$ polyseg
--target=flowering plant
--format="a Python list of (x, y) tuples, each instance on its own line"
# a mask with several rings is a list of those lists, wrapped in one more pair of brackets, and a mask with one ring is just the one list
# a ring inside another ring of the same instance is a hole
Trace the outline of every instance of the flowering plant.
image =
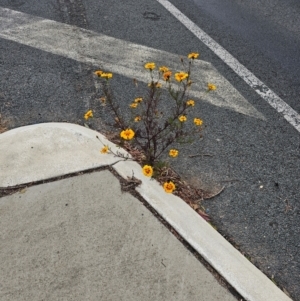
[[(131, 118), (125, 118), (115, 101), (110, 86), (110, 80), (114, 76), (110, 73), (98, 70), (93, 73), (101, 80), (103, 97), (102, 95), (101, 100), (106, 102), (114, 118), (116, 125), (120, 131), (120, 144), (126, 142), (133, 142), (138, 149), (143, 153), (143, 173), (147, 176), (152, 176), (159, 159), (166, 150), (171, 158), (178, 157), (179, 151), (171, 146), (175, 144), (191, 142), (191, 138), (196, 136), (202, 131), (203, 121), (199, 116), (193, 116), (193, 109), (197, 103), (194, 99), (189, 99), (188, 95), (189, 90), (193, 83), (191, 77), (191, 72), (193, 61), (200, 55), (197, 53), (191, 53), (187, 56), (188, 64), (185, 64), (184, 59), (181, 59), (182, 66), (182, 70), (175, 72), (164, 65), (158, 68), (154, 62), (147, 62), (144, 67), (149, 73), (149, 80), (147, 92), (143, 97), (139, 95), (128, 104), (128, 108), (131, 112)], [(165, 90), (172, 101), (167, 104), (168, 110), (162, 110), (162, 104), (164, 97)], [(174, 183), (170, 182), (163, 186), (166, 192), (172, 192), (175, 188)], [(216, 86), (208, 82), (207, 92), (215, 90)], [(87, 119), (94, 116), (90, 110), (83, 116)], [(110, 150), (104, 146), (101, 153), (106, 153)], [(137, 87), (137, 80), (134, 81)]]

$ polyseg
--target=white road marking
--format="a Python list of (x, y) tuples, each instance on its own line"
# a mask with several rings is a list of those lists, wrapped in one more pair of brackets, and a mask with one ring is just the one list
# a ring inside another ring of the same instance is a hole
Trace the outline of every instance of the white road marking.
[[(149, 74), (143, 70), (144, 63), (148, 61), (154, 61), (159, 65), (167, 65), (173, 70), (177, 70), (181, 65), (179, 55), (174, 54), (125, 41), (66, 24), (53, 21), (0, 7), (0, 38), (6, 39), (78, 61), (93, 65), (104, 70), (112, 72), (147, 83), (150, 81)], [(263, 115), (259, 112), (250, 104), (240, 94), (225, 78), (221, 76), (211, 64), (200, 60), (195, 60), (192, 75), (192, 79), (194, 83), (190, 92), (190, 96), (200, 98), (216, 106), (232, 110), (253, 117), (261, 119), (265, 119)], [(214, 82), (219, 88), (212, 93), (203, 93), (206, 89), (207, 82)]]
[(169, 12), (187, 28), (200, 40), (208, 47), (234, 71), (238, 75), (266, 101), (276, 110), (283, 115), (284, 118), (300, 133), (300, 115), (286, 103), (275, 93), (261, 81), (244, 66), (227, 51), (201, 29), (193, 22), (180, 11), (172, 4), (167, 0), (157, 0), (160, 4), (166, 8)]

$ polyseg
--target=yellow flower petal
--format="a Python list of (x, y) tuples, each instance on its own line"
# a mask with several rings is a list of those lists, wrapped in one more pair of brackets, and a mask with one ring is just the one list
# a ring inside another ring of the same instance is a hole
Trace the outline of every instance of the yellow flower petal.
[(142, 102), (143, 98), (141, 97), (136, 98), (134, 99), (134, 103), (138, 103)]
[(191, 52), (193, 53), (188, 54), (188, 58), (191, 59), (197, 59), (199, 55), (199, 53)]
[(103, 72), (104, 71), (98, 70), (93, 73), (99, 77), (101, 77), (101, 75)]
[(145, 69), (148, 69), (152, 71), (154, 68), (155, 70), (155, 63), (151, 62), (149, 62), (144, 65)]
[(213, 83), (209, 83), (207, 84), (208, 90), (209, 91), (216, 90), (216, 85), (212, 84)]
[(185, 103), (189, 106), (194, 106), (195, 104), (194, 100), (189, 100)]
[(186, 116), (182, 115), (178, 117), (179, 121), (181, 122), (185, 122), (187, 120)]
[(123, 138), (125, 140), (129, 140), (133, 139), (133, 138), (135, 134), (135, 133), (132, 129), (128, 128), (128, 129), (121, 131), (120, 135), (122, 139)]
[(201, 126), (203, 124), (203, 120), (202, 120), (199, 118), (194, 118), (194, 124), (197, 126)]
[(153, 173), (153, 169), (150, 165), (146, 165), (144, 166), (143, 166), (142, 170), (144, 175), (150, 177), (151, 177)]
[(105, 154), (109, 152), (109, 148), (108, 145), (105, 145), (101, 150), (100, 152), (103, 154)]
[(169, 156), (174, 157), (174, 158), (178, 156), (178, 150), (174, 149), (171, 149), (169, 152)]
[(113, 74), (111, 73), (105, 73), (103, 72), (100, 76), (103, 78), (107, 79), (107, 80), (113, 77)]
[(92, 117), (93, 117), (93, 112), (94, 111), (90, 110), (86, 112), (84, 116), (84, 119), (87, 120)]
[(171, 181), (167, 182), (165, 182), (163, 186), (163, 187), (165, 191), (165, 192), (170, 193), (172, 193), (175, 189), (176, 188), (175, 184)]
[(182, 82), (184, 80), (188, 78), (188, 73), (184, 72), (177, 72), (179, 73), (175, 73), (175, 78), (178, 82)]
[(167, 71), (163, 73), (163, 78), (165, 81), (169, 81), (170, 77), (171, 77), (172, 73), (171, 71)]
[(161, 66), (159, 69), (159, 71), (163, 72), (164, 73), (170, 70), (169, 69), (169, 68), (165, 66)]
[(136, 108), (138, 105), (138, 103), (131, 103), (129, 106), (132, 108)]

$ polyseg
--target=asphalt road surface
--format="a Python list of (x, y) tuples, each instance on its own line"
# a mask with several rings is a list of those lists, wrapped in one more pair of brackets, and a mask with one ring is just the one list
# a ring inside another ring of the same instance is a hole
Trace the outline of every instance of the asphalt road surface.
[[(0, 0), (0, 112), (10, 128), (41, 122), (64, 121), (83, 124), (83, 113), (92, 107), (95, 111), (95, 118), (90, 121), (90, 126), (101, 131), (108, 119), (105, 109), (99, 102), (99, 92), (92, 72), (104, 66), (114, 69), (113, 88), (124, 110), (135, 94), (130, 69), (115, 67), (123, 64), (125, 59), (129, 66), (135, 66), (134, 59), (142, 61), (153, 61), (152, 57), (141, 57), (136, 45), (140, 45), (145, 53), (152, 54), (158, 61), (183, 56), (192, 51), (200, 51), (200, 59), (212, 63), (205, 68), (215, 71), (227, 81), (220, 86), (218, 103), (213, 100), (197, 101), (196, 112), (204, 120), (206, 125), (203, 139), (185, 147), (172, 164), (182, 176), (195, 185), (217, 192), (225, 185), (223, 192), (214, 198), (203, 202), (217, 229), (241, 250), (258, 267), (291, 295), (294, 300), (300, 301), (300, 265), (299, 261), (300, 237), (299, 201), (300, 181), (300, 132), (261, 97), (239, 76), (175, 17), (157, 1), (136, 0), (116, 1), (88, 0), (84, 1), (52, 0), (35, 1), (31, 0)], [(248, 4), (243, 1), (229, 1), (171, 0), (173, 4), (185, 15), (208, 34), (237, 59), (293, 109), (300, 114), (300, 69), (298, 61), (300, 48), (299, 19), (300, 7), (296, 1), (252, 1)], [(11, 10), (23, 13), (19, 15)]]
[(195, 5), (199, 8), (195, 18), (195, 14), (189, 15), (193, 12), (187, 8), (185, 12), (189, 17), (196, 19), (196, 23), (266, 84), (288, 103), (292, 107), (298, 112), (300, 111), (300, 19), (299, 17), (300, 5), (299, 1), (293, 0), (284, 1), (280, 0), (274, 0), (262, 1), (258, 0), (250, 1), (214, 0), (210, 1), (194, 0)]

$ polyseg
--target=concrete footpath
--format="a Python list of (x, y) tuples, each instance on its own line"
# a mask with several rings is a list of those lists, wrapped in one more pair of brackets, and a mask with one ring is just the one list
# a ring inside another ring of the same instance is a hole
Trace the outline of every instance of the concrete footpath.
[[(183, 201), (174, 195), (166, 194), (157, 182), (144, 176), (139, 165), (132, 161), (125, 161), (110, 154), (102, 154), (98, 152), (103, 146), (96, 136), (113, 150), (125, 153), (99, 133), (77, 125), (62, 123), (50, 123), (23, 127), (0, 134), (0, 189), (21, 187), (16, 193), (0, 198), (0, 301), (71, 300), (218, 300), (226, 301), (237, 300), (203, 265), (145, 206), (139, 199), (122, 190), (118, 178), (106, 169), (60, 179), (58, 177), (102, 167), (110, 167), (125, 180), (133, 175), (143, 183), (136, 188), (137, 193), (207, 261), (221, 275), (228, 281), (245, 300), (269, 301), (285, 301), (290, 299)], [(37, 181), (36, 185), (25, 185)], [(54, 181), (41, 183), (50, 179)]]

